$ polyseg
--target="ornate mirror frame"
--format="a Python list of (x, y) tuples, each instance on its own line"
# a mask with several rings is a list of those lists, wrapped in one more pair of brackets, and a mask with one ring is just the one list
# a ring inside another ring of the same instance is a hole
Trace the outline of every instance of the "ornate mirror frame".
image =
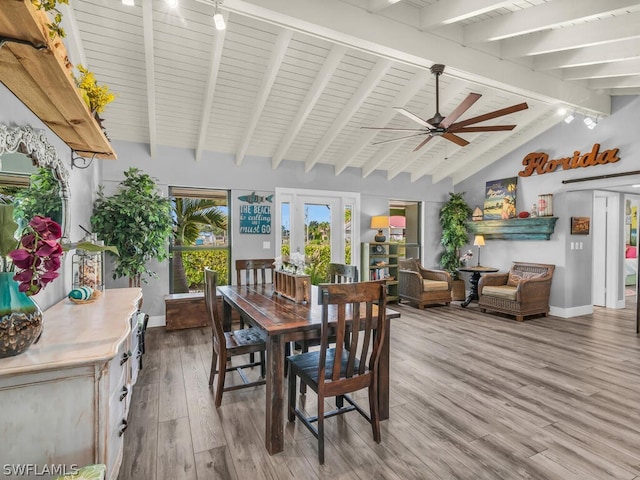
[(48, 141), (44, 133), (39, 133), (29, 126), (15, 127), (0, 124), (0, 156), (5, 153), (23, 153), (33, 161), (34, 166), (51, 170), (60, 187), (60, 194), (62, 205), (62, 222), (63, 238), (69, 239), (69, 202), (70, 196), (69, 175), (55, 149)]

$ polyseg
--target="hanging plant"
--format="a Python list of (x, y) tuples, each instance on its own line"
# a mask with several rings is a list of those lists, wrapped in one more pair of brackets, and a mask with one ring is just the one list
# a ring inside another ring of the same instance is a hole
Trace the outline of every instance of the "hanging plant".
[(31, 0), (31, 3), (39, 10), (43, 9), (46, 12), (54, 12), (54, 18), (52, 22), (46, 25), (49, 29), (49, 35), (51, 39), (54, 39), (56, 35), (62, 38), (66, 36), (64, 29), (60, 25), (62, 18), (62, 14), (57, 8), (57, 4), (64, 4), (68, 5), (69, 0)]
[(107, 105), (115, 99), (115, 95), (109, 91), (109, 87), (106, 85), (98, 85), (97, 81), (93, 72), (92, 72), (80, 64), (76, 67), (81, 74), (79, 78), (75, 78), (76, 83), (82, 94), (84, 101), (92, 112), (98, 113), (102, 113)]

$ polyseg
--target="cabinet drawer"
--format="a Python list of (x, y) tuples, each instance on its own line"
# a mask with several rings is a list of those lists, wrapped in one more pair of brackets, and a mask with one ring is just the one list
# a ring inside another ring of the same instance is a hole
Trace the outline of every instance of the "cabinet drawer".
[(119, 384), (119, 380), (125, 370), (134, 359), (134, 357), (129, 347), (129, 341), (125, 341), (120, 347), (116, 356), (109, 362), (109, 391), (113, 393), (114, 386)]
[(114, 465), (121, 453), (123, 446), (123, 435), (127, 425), (127, 409), (129, 400), (131, 393), (129, 385), (125, 381), (124, 370), (122, 380), (117, 389), (113, 392), (109, 402), (109, 413), (106, 460), (107, 470), (107, 475), (110, 476)]

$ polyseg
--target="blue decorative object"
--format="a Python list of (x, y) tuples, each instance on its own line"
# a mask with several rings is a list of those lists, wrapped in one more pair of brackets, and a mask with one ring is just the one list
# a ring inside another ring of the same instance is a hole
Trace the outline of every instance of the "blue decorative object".
[(43, 323), (43, 313), (33, 298), (19, 291), (17, 282), (13, 280), (14, 272), (0, 272), (0, 358), (14, 356), (24, 352), (38, 339), (42, 331)]
[(81, 301), (87, 301), (92, 299), (94, 293), (94, 289), (90, 287), (83, 286), (83, 287), (74, 288), (74, 289), (70, 291), (68, 296), (70, 300)]

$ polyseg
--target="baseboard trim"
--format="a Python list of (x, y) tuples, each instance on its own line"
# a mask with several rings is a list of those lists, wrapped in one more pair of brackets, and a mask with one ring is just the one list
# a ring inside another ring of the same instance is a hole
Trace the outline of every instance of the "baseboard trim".
[(568, 308), (562, 308), (558, 307), (550, 306), (550, 315), (559, 317), (564, 318), (569, 318), (584, 315), (588, 315), (593, 313), (593, 305), (585, 305), (583, 306), (574, 307)]
[(164, 315), (159, 315), (161, 316), (150, 316), (148, 322), (147, 327), (162, 327), (166, 325), (166, 320)]

